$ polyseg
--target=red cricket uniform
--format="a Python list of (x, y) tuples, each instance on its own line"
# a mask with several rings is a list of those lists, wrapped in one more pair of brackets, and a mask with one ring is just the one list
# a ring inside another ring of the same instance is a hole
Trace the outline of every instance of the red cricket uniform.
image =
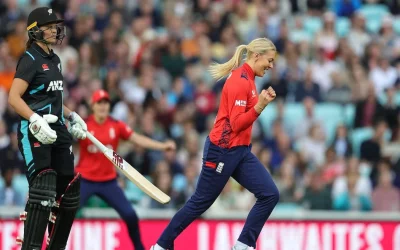
[(222, 92), (220, 104), (217, 116), (212, 130), (211, 131), (209, 136), (212, 143), (222, 148), (229, 148), (241, 145), (249, 145), (251, 140), (252, 125), (259, 115), (255, 110), (254, 107), (258, 100), (257, 90), (254, 81), (255, 76), (253, 71), (247, 63), (244, 64), (231, 72), (224, 85)]
[[(99, 181), (99, 182), (112, 180), (117, 177), (117, 174), (114, 166), (92, 142), (87, 138), (84, 140), (80, 140), (80, 157), (78, 165), (76, 167), (76, 172), (80, 172), (83, 178), (92, 181)], [(103, 124), (98, 124), (92, 115), (87, 120), (88, 131), (94, 135), (99, 141), (103, 143), (106, 147), (111, 148), (116, 151), (120, 139), (127, 140), (133, 133), (132, 129), (123, 122), (115, 120), (109, 116)]]

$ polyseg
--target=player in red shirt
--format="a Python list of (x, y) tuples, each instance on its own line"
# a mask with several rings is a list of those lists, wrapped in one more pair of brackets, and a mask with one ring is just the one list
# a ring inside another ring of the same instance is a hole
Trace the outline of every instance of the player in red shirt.
[[(80, 146), (80, 156), (78, 165), (76, 167), (75, 171), (80, 173), (82, 177), (80, 203), (82, 207), (92, 195), (97, 195), (105, 201), (117, 211), (126, 224), (129, 232), (130, 237), (136, 250), (144, 250), (141, 240), (138, 222), (138, 218), (130, 203), (125, 196), (122, 189), (117, 185), (117, 173), (114, 166), (89, 139), (79, 140)], [(159, 142), (134, 132), (123, 122), (115, 120), (109, 116), (110, 104), (109, 94), (103, 90), (98, 90), (93, 95), (91, 100), (92, 104), (93, 115), (89, 116), (86, 122), (89, 132), (93, 134), (98, 140), (108, 147), (117, 150), (119, 139), (127, 140), (144, 148), (156, 150), (175, 150), (176, 147), (174, 141)]]
[[(255, 76), (263, 77), (266, 70), (272, 68), (276, 54), (275, 45), (269, 40), (265, 38), (258, 38), (245, 45), (238, 46), (232, 59), (224, 64), (215, 64), (211, 66), (210, 71), (214, 78), (220, 79), (229, 74), (223, 88), (218, 113), (213, 127), (205, 143), (203, 154), (203, 162), (202, 169), (195, 192), (182, 209), (178, 211), (160, 237), (156, 245), (151, 247), (151, 250), (174, 249), (174, 241), (182, 232), (187, 227), (213, 204), (231, 176), (256, 196), (257, 201), (249, 214), (241, 234), (233, 249), (238, 250), (243, 250), (249, 247), (256, 247), (256, 242), (264, 225), (279, 199), (279, 192), (267, 170), (251, 151), (251, 132), (253, 123), (264, 109), (277, 96), (272, 88), (264, 89), (258, 97), (256, 87), (254, 82)], [(244, 64), (240, 66), (244, 52), (247, 56)]]

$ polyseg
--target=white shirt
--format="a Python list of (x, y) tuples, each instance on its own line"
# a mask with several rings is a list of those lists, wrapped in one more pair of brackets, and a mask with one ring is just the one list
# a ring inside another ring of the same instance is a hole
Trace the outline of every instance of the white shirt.
[(378, 95), (384, 92), (385, 89), (388, 88), (393, 87), (395, 83), (398, 76), (397, 73), (396, 69), (393, 67), (389, 67), (386, 71), (379, 67), (376, 67), (370, 71), (369, 78), (373, 83), (375, 88), (376, 94)]

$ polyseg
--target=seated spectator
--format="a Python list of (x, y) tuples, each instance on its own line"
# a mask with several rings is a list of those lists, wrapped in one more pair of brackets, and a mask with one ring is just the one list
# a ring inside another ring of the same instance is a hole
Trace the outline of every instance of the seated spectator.
[(300, 202), (303, 206), (303, 207), (307, 208), (311, 210), (330, 210), (332, 207), (332, 203), (330, 194), (331, 192), (330, 188), (326, 185), (322, 177), (322, 172), (318, 171), (311, 173), (310, 185), (306, 187), (305, 193)]
[[(9, 168), (15, 170), (16, 172), (25, 173), (26, 169), (25, 163), (22, 155), (18, 147), (18, 143), (17, 132), (18, 126), (19, 125), (15, 124), (11, 133), (10, 134), (10, 142), (6, 148), (0, 149), (0, 171), (4, 170)], [(1, 120), (0, 123), (1, 125)]]
[(7, 127), (4, 121), (0, 119), (0, 150), (6, 148), (10, 143), (10, 138), (8, 134), (7, 133)]
[(393, 186), (392, 182), (394, 178), (394, 174), (388, 169), (383, 169), (379, 174), (379, 178), (377, 187), (375, 189), (372, 194), (372, 198), (373, 208), (374, 211), (400, 211), (400, 190)]
[(14, 169), (10, 168), (7, 168), (2, 170), (2, 175), (4, 179), (4, 187), (0, 188), (0, 206), (24, 206), (26, 201), (22, 195), (12, 188), (12, 181), (14, 174)]
[(377, 99), (373, 85), (369, 85), (368, 88), (368, 94), (366, 99), (364, 100), (358, 101), (356, 104), (356, 111), (354, 119), (354, 128), (366, 127), (371, 126), (373, 125), (373, 121), (383, 116), (384, 111), (383, 107), (379, 102)]
[(348, 167), (345, 175), (339, 177), (334, 181), (332, 190), (333, 208), (336, 210), (341, 210), (345, 211), (352, 210), (364, 211), (368, 211), (372, 209), (371, 192), (372, 184), (368, 177), (360, 175), (359, 170), (359, 163), (357, 158), (351, 158), (348, 162)]
[(331, 147), (327, 149), (325, 160), (326, 158), (325, 164), (323, 168), (321, 176), (323, 180), (327, 183), (332, 184), (335, 179), (339, 176), (343, 175), (343, 174), (345, 170), (345, 161), (337, 156), (335, 152), (334, 148)]
[(303, 98), (309, 97), (313, 98), (316, 102), (320, 102), (322, 101), (320, 87), (312, 78), (312, 69), (308, 68), (305, 74), (305, 78), (304, 81), (300, 81), (298, 84), (295, 94), (295, 101), (297, 102), (301, 102), (305, 99)]
[(335, 137), (333, 142), (331, 145), (333, 148), (337, 156), (341, 158), (346, 158), (352, 155), (353, 151), (352, 145), (349, 138), (348, 133), (347, 127), (343, 124), (337, 125)]
[[(396, 104), (395, 96), (396, 92), (396, 88), (388, 88), (386, 91), (387, 102), (383, 106), (385, 118), (389, 128), (394, 132), (395, 132), (398, 127), (399, 127), (400, 107), (400, 106)], [(393, 133), (393, 137), (396, 135)]]
[(370, 164), (374, 165), (377, 164), (381, 157), (381, 145), (383, 145), (384, 141), (384, 135), (386, 131), (387, 127), (387, 123), (383, 120), (379, 120), (375, 122), (374, 129), (374, 134), (372, 138), (364, 141), (362, 142), (360, 150), (360, 157), (361, 159), (366, 161)]
[(351, 100), (351, 94), (352, 96), (351, 90), (347, 84), (345, 82), (343, 75), (339, 72), (332, 72), (331, 77), (333, 85), (328, 91), (325, 96), (325, 101), (340, 104), (346, 104), (350, 102)]
[(304, 159), (310, 164), (319, 166), (324, 163), (325, 159), (325, 150), (326, 152), (325, 138), (320, 125), (319, 124), (315, 124), (310, 127), (308, 136), (302, 138), (299, 142), (300, 151), (303, 159)]
[(175, 208), (175, 204), (174, 199), (175, 195), (173, 194), (172, 183), (172, 177), (170, 168), (168, 164), (164, 161), (159, 161), (156, 166), (156, 168), (153, 174), (152, 183), (156, 186), (163, 192), (171, 197), (171, 202), (167, 204), (162, 204), (157, 201), (153, 199), (150, 200), (150, 208), (160, 209), (171, 208)]

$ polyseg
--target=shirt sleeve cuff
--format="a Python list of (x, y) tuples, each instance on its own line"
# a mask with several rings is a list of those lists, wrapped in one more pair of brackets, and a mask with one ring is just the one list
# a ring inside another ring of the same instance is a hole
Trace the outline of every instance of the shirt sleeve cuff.
[(261, 113), (260, 114), (258, 113), (257, 112), (254, 107), (252, 108), (254, 116), (255, 117), (257, 118)]

